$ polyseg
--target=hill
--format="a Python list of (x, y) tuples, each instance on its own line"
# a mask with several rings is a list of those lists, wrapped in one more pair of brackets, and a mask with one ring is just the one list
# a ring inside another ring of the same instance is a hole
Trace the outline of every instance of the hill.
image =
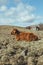
[[(13, 26), (0, 26), (0, 65), (43, 65), (43, 31), (39, 30), (40, 31), (25, 29), (27, 28)], [(39, 35), (37, 36), (41, 38), (41, 39), (37, 41), (28, 42), (26, 41), (18, 41), (16, 40), (14, 35), (11, 35), (11, 32), (13, 28), (16, 28), (20, 30), (21, 31), (30, 32), (28, 31), (35, 33), (37, 35)]]

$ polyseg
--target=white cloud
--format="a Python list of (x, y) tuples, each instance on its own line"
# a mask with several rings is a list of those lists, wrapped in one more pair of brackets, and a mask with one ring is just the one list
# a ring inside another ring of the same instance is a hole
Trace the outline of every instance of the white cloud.
[(0, 20), (0, 24), (9, 25), (7, 24), (12, 24), (14, 21), (14, 19), (10, 18), (8, 18), (4, 19), (6, 18), (1, 18)]
[(38, 16), (35, 18), (39, 19), (43, 19), (43, 16)]
[(15, 11), (15, 9), (16, 8), (12, 7), (6, 11), (5, 15), (8, 16), (12, 16)]
[(15, 21), (22, 22), (32, 22), (35, 18), (34, 14), (32, 14), (32, 10), (33, 12), (35, 8), (29, 5), (25, 5), (22, 3), (21, 3), (16, 7), (12, 7), (5, 12), (4, 15), (7, 17), (12, 18), (10, 17), (14, 18)]
[[(26, 5), (26, 4), (21, 3), (19, 4), (15, 7), (13, 7), (7, 8), (6, 6), (2, 6), (0, 7), (0, 11), (4, 13), (0, 13), (0, 24), (17, 24), (19, 25), (21, 23), (25, 24), (24, 23), (32, 22), (37, 19), (41, 17), (37, 16), (36, 17), (33, 13), (33, 12), (36, 8), (30, 5)], [(17, 23), (17, 22), (18, 22), (19, 23)]]
[(3, 5), (3, 6), (0, 7), (0, 11), (6, 11), (7, 9), (7, 7)]

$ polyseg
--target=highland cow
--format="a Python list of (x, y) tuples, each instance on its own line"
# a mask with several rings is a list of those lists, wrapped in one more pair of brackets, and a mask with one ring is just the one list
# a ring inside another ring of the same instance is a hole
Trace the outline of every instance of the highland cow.
[(13, 29), (11, 33), (11, 35), (15, 35), (16, 36), (16, 40), (19, 40), (17, 41), (21, 40), (30, 41), (34, 41), (38, 40), (38, 36), (34, 35), (34, 33), (28, 32), (29, 33), (23, 32), (18, 31), (20, 30), (14, 29)]

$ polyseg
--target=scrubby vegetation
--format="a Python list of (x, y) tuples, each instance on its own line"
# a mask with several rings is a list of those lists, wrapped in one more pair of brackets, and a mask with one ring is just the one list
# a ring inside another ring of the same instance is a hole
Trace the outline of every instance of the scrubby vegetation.
[(27, 29), (24, 30), (24, 28), (17, 28), (22, 31), (26, 31), (26, 32), (29, 31), (33, 32), (38, 35), (39, 38), (40, 36), (40, 40), (36, 41), (29, 42), (23, 41), (16, 41), (15, 36), (10, 34), (10, 33), (14, 27), (5, 26), (1, 26), (3, 27), (0, 27), (0, 65), (43, 65), (43, 31), (39, 31), (25, 30)]

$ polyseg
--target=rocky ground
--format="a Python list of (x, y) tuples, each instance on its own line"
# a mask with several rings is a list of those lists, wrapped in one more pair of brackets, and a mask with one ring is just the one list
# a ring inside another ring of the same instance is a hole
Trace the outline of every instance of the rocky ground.
[[(27, 29), (18, 27), (8, 26), (0, 26), (0, 65), (43, 65), (43, 31), (27, 30), (29, 29)], [(29, 42), (23, 41), (16, 41), (15, 36), (10, 34), (12, 33), (11, 32), (13, 28), (16, 28), (22, 31), (29, 32), (30, 31), (36, 34), (37, 36), (38, 34), (38, 36), (40, 39), (41, 40)]]

